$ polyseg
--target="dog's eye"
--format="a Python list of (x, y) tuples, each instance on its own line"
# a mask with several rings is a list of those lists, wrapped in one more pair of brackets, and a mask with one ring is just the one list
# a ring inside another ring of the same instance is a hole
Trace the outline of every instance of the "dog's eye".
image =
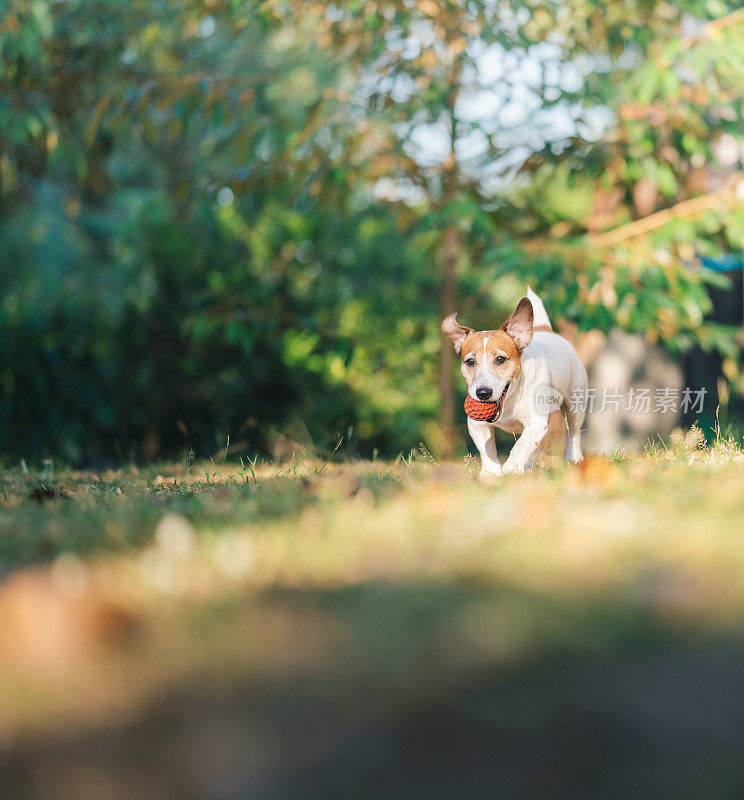
[(475, 364), (475, 359), (471, 357), (465, 360), (465, 364), (470, 367), (473, 367)]
[(495, 363), (500, 365), (501, 364), (505, 363), (507, 357), (499, 355), (495, 360)]

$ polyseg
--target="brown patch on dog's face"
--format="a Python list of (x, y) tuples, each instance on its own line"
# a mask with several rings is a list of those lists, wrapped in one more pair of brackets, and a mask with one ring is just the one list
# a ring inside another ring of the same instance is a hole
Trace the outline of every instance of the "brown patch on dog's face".
[(465, 340), (461, 349), (461, 360), (464, 365), (467, 360), (473, 359), (475, 363), (466, 365), (473, 368), (491, 363), (503, 370), (510, 370), (516, 365), (517, 371), (521, 363), (521, 354), (514, 341), (508, 334), (500, 330), (492, 330), (490, 331), (472, 332)]

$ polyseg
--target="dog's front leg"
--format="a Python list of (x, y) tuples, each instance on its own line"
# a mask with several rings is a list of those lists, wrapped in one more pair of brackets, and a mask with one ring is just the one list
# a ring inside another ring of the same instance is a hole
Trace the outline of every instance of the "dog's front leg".
[(469, 432), (480, 454), (482, 463), (480, 475), (483, 477), (492, 476), (502, 476), (502, 467), (498, 460), (494, 437), (494, 431), (493, 426), (487, 423), (478, 421), (468, 418), (467, 422)]
[(519, 474), (523, 473), (528, 462), (533, 454), (548, 432), (548, 416), (531, 417), (525, 424), (523, 432), (515, 443), (503, 467), (503, 474), (515, 473)]

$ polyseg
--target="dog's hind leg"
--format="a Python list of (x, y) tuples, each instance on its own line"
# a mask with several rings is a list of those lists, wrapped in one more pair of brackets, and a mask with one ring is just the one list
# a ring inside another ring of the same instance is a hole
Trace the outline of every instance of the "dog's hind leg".
[(586, 369), (576, 354), (571, 369), (571, 378), (568, 390), (565, 396), (561, 407), (566, 419), (567, 429), (565, 459), (577, 463), (583, 460), (583, 454), (581, 444), (582, 428), (585, 418), (588, 396), (588, 378)]
[(583, 409), (572, 408), (571, 404), (567, 402), (561, 407), (566, 418), (567, 425), (565, 459), (576, 463), (580, 462), (583, 458), (581, 443), (582, 426), (585, 418), (585, 413)]

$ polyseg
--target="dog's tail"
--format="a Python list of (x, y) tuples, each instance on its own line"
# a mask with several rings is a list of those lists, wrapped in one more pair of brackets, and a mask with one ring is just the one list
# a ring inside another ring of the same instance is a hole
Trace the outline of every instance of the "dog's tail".
[(552, 332), (553, 328), (544, 306), (541, 300), (535, 292), (528, 286), (526, 295), (532, 304), (533, 310), (533, 331), (545, 331)]

